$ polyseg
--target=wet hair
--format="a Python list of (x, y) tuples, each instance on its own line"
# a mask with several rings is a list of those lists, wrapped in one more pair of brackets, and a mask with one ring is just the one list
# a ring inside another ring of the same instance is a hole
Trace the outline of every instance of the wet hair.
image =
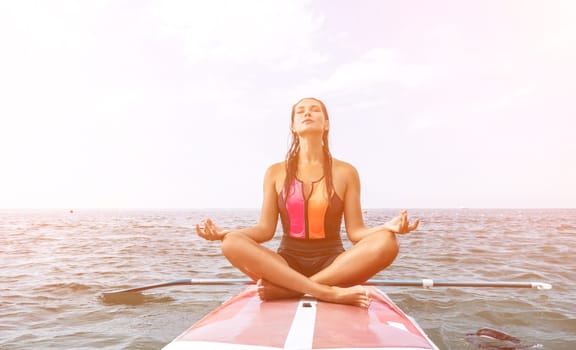
[[(299, 139), (297, 134), (291, 129), (291, 144), (285, 158), (286, 175), (284, 183), (284, 192), (288, 193), (290, 186), (296, 177), (298, 169), (298, 152), (300, 148)], [(329, 149), (329, 143), (328, 136), (329, 130), (324, 130), (322, 137), (322, 148), (324, 156), (323, 165), (323, 169), (328, 197), (330, 198), (334, 192), (332, 174), (332, 156)], [(291, 127), (293, 124), (295, 116), (296, 107), (302, 100), (313, 100), (319, 104), (326, 120), (329, 120), (327, 110), (323, 102), (315, 98), (303, 98), (293, 105), (291, 115)]]

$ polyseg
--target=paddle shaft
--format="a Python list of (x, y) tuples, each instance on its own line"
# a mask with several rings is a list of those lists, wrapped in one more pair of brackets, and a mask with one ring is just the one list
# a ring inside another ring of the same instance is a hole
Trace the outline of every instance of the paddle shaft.
[[(425, 288), (440, 287), (462, 287), (516, 288), (551, 289), (552, 287), (550, 284), (538, 282), (500, 282), (478, 281), (451, 281), (426, 279), (418, 280), (386, 280), (370, 279), (363, 285), (397, 287), (421, 287)], [(146, 290), (164, 287), (182, 285), (245, 285), (254, 284), (253, 280), (245, 278), (237, 278), (235, 279), (178, 279), (160, 283), (108, 292), (104, 292), (105, 295), (132, 292), (138, 292)]]
[(423, 279), (421, 280), (369, 280), (363, 284), (376, 286), (417, 287), (429, 288), (438, 287), (478, 287), (501, 288), (522, 288), (545, 289), (550, 289), (553, 287), (549, 284), (540, 282), (503, 282), (481, 281), (451, 281), (441, 280)]

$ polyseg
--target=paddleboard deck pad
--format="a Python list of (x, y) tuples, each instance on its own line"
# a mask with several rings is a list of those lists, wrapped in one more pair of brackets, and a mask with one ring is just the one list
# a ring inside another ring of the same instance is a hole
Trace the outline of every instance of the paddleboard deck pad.
[(312, 349), (368, 349), (407, 350), (438, 349), (413, 319), (408, 316), (391, 301), (386, 294), (374, 287), (365, 287), (369, 292), (372, 300), (368, 309), (352, 306), (323, 302), (307, 296), (297, 299), (262, 301), (258, 296), (256, 286), (249, 286), (242, 292), (236, 295), (211, 312), (167, 345), (164, 350), (202, 349), (207, 350), (233, 350)]

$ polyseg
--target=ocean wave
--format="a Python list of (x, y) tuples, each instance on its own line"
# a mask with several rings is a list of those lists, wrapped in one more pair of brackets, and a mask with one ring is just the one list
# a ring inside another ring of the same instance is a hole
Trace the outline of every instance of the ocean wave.
[[(0, 267), (0, 303), (4, 325), (27, 325), (34, 328), (34, 332), (11, 326), (1, 334), (0, 348), (20, 349), (39, 348), (75, 348), (98, 349), (137, 348), (144, 349), (159, 348), (220, 303), (235, 294), (243, 286), (181, 286), (156, 289), (111, 300), (102, 297), (104, 291), (156, 283), (177, 278), (238, 278), (244, 276), (221, 255), (218, 242), (207, 242), (198, 237), (190, 227), (208, 216), (226, 227), (247, 226), (256, 222), (258, 212), (238, 210), (206, 211), (96, 211), (64, 216), (60, 213), (11, 212), (0, 219), (0, 244), (3, 263)], [(485, 327), (502, 329), (524, 340), (543, 343), (546, 350), (571, 349), (576, 340), (576, 294), (576, 269), (573, 260), (573, 249), (576, 245), (576, 210), (422, 210), (416, 212), (422, 223), (417, 231), (399, 237), (401, 248), (399, 256), (391, 266), (376, 276), (382, 279), (413, 279), (428, 278), (448, 280), (539, 281), (553, 283), (551, 291), (502, 288), (415, 288), (399, 287), (381, 288), (404, 310), (415, 318), (441, 349), (464, 349), (464, 334)], [(376, 225), (396, 214), (394, 210), (370, 210), (366, 218), (366, 225)], [(278, 235), (265, 245), (274, 250), (280, 240)]]

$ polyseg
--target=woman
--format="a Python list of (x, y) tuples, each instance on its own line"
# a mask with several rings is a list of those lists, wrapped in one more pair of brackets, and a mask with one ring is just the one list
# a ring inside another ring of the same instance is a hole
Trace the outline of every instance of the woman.
[[(222, 240), (221, 251), (231, 263), (257, 282), (259, 295), (262, 300), (285, 298), (308, 294), (324, 301), (368, 307), (370, 301), (368, 294), (361, 284), (392, 263), (398, 253), (399, 248), (395, 234), (409, 232), (417, 228), (419, 219), (410, 224), (406, 210), (383, 225), (367, 228), (363, 222), (360, 200), (360, 181), (356, 169), (348, 163), (332, 158), (328, 147), (329, 119), (325, 106), (320, 100), (306, 97), (293, 106), (291, 120), (292, 142), (285, 161), (271, 165), (266, 172), (264, 180), (264, 196), (260, 219), (256, 226), (232, 231), (217, 226), (209, 219), (205, 220), (203, 228), (196, 226), (197, 234), (206, 240)], [(280, 215), (284, 233), (278, 252), (274, 252), (259, 244), (273, 239), (278, 219)], [(344, 217), (347, 236), (354, 245), (345, 252), (340, 236), (341, 217)]]

